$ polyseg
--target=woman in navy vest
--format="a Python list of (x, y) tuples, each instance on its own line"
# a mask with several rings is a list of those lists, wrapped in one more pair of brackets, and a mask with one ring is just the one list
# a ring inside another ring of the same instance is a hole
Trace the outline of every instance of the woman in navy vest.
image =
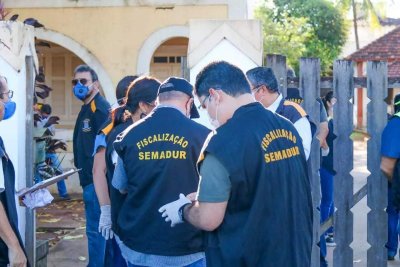
[[(23, 248), (23, 244), (18, 229), (18, 218), (15, 200), (15, 174), (13, 165), (5, 151), (3, 141), (0, 136), (0, 163), (1, 167), (0, 174), (0, 251), (0, 267), (12, 266), (13, 267), (23, 267), (27, 266), (27, 260)], [(16, 108), (16, 104), (11, 99), (13, 95), (13, 91), (9, 90), (6, 79), (0, 75), (0, 120), (6, 120), (12, 117)]]
[[(110, 119), (104, 126), (96, 138), (94, 153), (94, 170), (93, 174), (97, 197), (101, 206), (101, 213), (99, 225), (99, 230), (106, 239), (110, 239), (107, 245), (112, 246), (112, 250), (107, 250), (110, 255), (106, 255), (105, 266), (117, 266), (121, 267), (126, 266), (126, 262), (121, 255), (121, 251), (118, 245), (120, 232), (118, 228), (117, 221), (120, 208), (126, 196), (111, 186), (111, 182), (114, 172), (116, 161), (116, 154), (113, 147), (113, 143), (118, 135), (134, 122), (138, 121), (146, 115), (151, 112), (155, 105), (159, 83), (156, 79), (152, 78), (141, 79), (136, 83), (133, 82), (139, 77), (135, 76), (126, 76), (118, 83), (116, 91), (117, 101), (120, 106), (112, 110)], [(112, 238), (115, 234), (116, 238)]]

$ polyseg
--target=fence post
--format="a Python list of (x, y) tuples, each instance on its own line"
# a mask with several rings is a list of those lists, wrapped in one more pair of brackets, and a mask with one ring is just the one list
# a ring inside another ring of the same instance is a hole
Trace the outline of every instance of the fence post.
[(272, 68), (278, 82), (279, 90), (282, 94), (284, 99), (287, 95), (287, 78), (286, 61), (286, 57), (282, 55), (272, 54), (267, 54), (265, 60), (265, 65), (268, 67)]
[(387, 179), (381, 174), (380, 167), (380, 158), (381, 134), (387, 123), (387, 104), (383, 101), (387, 96), (388, 81), (387, 78), (387, 62), (368, 62), (367, 67), (367, 96), (371, 101), (367, 107), (368, 114), (367, 117), (367, 130), (371, 138), (368, 140), (367, 167), (371, 174), (367, 177), (367, 184), (368, 192), (367, 203), (370, 210), (367, 216), (367, 240), (371, 247), (367, 250), (368, 267), (375, 267), (386, 266), (387, 262), (387, 252), (385, 245), (387, 238), (387, 215), (384, 210), (387, 205)]
[(353, 168), (353, 143), (350, 137), (354, 128), (353, 123), (353, 105), (350, 101), (354, 95), (354, 84), (353, 79), (354, 71), (352, 61), (339, 60), (334, 62), (333, 73), (333, 85), (334, 95), (337, 99), (337, 103), (334, 107), (334, 133), (336, 136), (333, 147), (334, 151), (334, 168), (336, 172), (334, 179), (334, 203), (337, 209), (334, 216), (335, 237), (335, 241), (337, 245), (333, 252), (333, 267), (353, 266), (353, 251), (350, 245), (353, 240), (353, 214), (351, 210), (351, 206), (353, 201), (353, 178), (350, 173)]
[[(33, 153), (34, 149), (33, 130), (33, 103), (34, 87), (35, 73), (34, 64), (32, 56), (28, 56), (25, 58), (26, 66), (26, 112), (27, 112), (25, 121), (26, 125), (26, 147), (25, 151), (26, 163), (26, 187), (30, 187), (33, 186), (34, 168), (34, 157)], [(25, 242), (26, 253), (31, 266), (36, 266), (36, 211), (26, 208), (25, 215), (26, 214)]]
[[(312, 122), (319, 126), (320, 118), (320, 105), (316, 100), (320, 95), (320, 60), (316, 58), (300, 58), (300, 77), (299, 88), (301, 96), (304, 98), (304, 108), (308, 114)], [(320, 252), (317, 244), (320, 238), (319, 227), (320, 229), (320, 213), (318, 209), (320, 202), (320, 180), (319, 176), (320, 156), (320, 145), (318, 140), (314, 136), (312, 143), (310, 157), (308, 161), (309, 174), (312, 191), (314, 213), (313, 224), (313, 239), (312, 262), (312, 267), (320, 266)]]

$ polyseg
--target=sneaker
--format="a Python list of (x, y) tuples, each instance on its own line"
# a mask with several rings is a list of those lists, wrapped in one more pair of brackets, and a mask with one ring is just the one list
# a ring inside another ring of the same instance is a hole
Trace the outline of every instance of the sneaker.
[(326, 246), (331, 247), (335, 247), (336, 245), (335, 241), (334, 240), (333, 236), (329, 236), (329, 235), (325, 238), (326, 242)]
[(390, 261), (394, 261), (395, 260), (395, 256), (389, 255), (388, 256), (387, 260)]
[(71, 197), (67, 194), (63, 196), (60, 196), (60, 199), (68, 201), (69, 200), (71, 200)]

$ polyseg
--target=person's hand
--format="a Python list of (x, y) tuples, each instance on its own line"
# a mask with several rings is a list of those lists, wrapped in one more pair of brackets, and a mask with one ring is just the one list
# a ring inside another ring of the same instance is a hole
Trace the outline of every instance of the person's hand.
[(191, 201), (193, 202), (196, 201), (197, 192), (193, 192), (191, 193), (187, 195), (186, 194), (186, 198), (187, 198)]
[(171, 222), (171, 227), (174, 227), (176, 224), (183, 223), (183, 220), (182, 209), (185, 205), (193, 203), (192, 202), (192, 201), (181, 193), (178, 200), (168, 203), (160, 208), (158, 211), (161, 213), (166, 222)]
[(100, 207), (101, 209), (101, 213), (99, 223), (99, 231), (106, 240), (111, 239), (113, 238), (114, 234), (111, 228), (112, 227), (111, 214), (111, 206), (109, 205), (104, 205)]
[(10, 264), (8, 265), (11, 267), (26, 267), (27, 265), (27, 260), (24, 253), (19, 244), (18, 245), (8, 248), (8, 256)]

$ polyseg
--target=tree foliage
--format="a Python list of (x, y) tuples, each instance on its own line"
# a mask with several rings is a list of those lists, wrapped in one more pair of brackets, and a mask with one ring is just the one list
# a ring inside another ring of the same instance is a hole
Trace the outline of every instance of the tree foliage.
[[(288, 62), (296, 68), (299, 57), (317, 57), (321, 59), (321, 67), (323, 72), (328, 73), (333, 62), (339, 55), (346, 41), (347, 33), (347, 25), (341, 9), (337, 8), (330, 2), (326, 0), (273, 0), (273, 7), (267, 7), (271, 3), (266, 0), (263, 6), (256, 10), (256, 17), (263, 21), (265, 40), (265, 52), (282, 53), (288, 57)], [(269, 40), (280, 41), (280, 45)], [(288, 51), (298, 49), (298, 51)], [(283, 37), (288, 34), (288, 37)]]

